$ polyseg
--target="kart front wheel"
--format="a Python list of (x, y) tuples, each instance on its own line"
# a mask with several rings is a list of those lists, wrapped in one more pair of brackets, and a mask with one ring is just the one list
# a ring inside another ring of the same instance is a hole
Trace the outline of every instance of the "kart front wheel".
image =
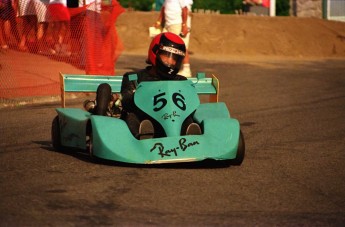
[(93, 141), (92, 134), (90, 134), (88, 139), (87, 142), (87, 148), (88, 154), (91, 156), (89, 157), (93, 157)]
[(59, 121), (59, 117), (57, 115), (53, 120), (51, 130), (51, 135), (52, 145), (55, 150), (60, 151), (62, 150), (61, 139), (60, 125)]
[(235, 159), (230, 160), (230, 164), (233, 165), (241, 165), (244, 159), (245, 155), (245, 146), (244, 137), (242, 132), (240, 129), (240, 133), (238, 145), (237, 154)]
[(86, 142), (86, 150), (90, 156), (91, 157), (93, 157), (93, 141), (92, 128), (91, 123), (90, 121), (87, 125), (87, 130), (86, 135), (87, 133)]

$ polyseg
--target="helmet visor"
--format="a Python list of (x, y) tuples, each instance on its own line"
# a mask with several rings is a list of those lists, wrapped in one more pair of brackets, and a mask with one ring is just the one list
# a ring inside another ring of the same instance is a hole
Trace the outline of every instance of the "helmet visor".
[(185, 53), (182, 51), (173, 47), (161, 46), (160, 49), (157, 54), (164, 65), (170, 68), (180, 68), (182, 62), (185, 56)]

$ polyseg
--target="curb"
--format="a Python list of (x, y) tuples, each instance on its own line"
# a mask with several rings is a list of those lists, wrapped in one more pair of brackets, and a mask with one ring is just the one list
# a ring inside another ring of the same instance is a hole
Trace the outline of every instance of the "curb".
[[(18, 107), (35, 104), (53, 103), (57, 103), (59, 106), (61, 100), (60, 95), (54, 95), (50, 96), (30, 97), (23, 97), (19, 98), (9, 99), (0, 98), (0, 109), (9, 108), (13, 108)], [(71, 100), (86, 97), (88, 96), (84, 94), (66, 94), (66, 98), (67, 100)]]

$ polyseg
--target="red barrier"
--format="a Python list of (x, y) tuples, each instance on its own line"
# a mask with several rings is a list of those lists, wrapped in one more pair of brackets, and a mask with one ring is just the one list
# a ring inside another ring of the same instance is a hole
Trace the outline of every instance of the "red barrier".
[[(60, 93), (58, 76), (61, 71), (67, 70), (73, 73), (100, 75), (115, 75), (115, 64), (123, 49), (122, 43), (118, 37), (115, 25), (118, 16), (125, 11), (117, 1), (112, 1), (112, 5), (103, 5), (101, 7), (96, 7), (95, 3), (81, 7), (67, 9), (71, 20), (61, 20), (69, 17), (61, 18), (59, 14), (59, 7), (49, 7), (48, 5), (37, 7), (37, 15), (30, 15), (11, 18), (12, 23), (5, 22), (2, 34), (10, 47), (8, 50), (0, 49), (0, 99), (9, 99), (19, 97), (56, 95)], [(54, 14), (54, 18), (60, 20), (51, 20)], [(41, 16), (40, 13), (47, 13)], [(19, 34), (20, 40), (17, 39)]]

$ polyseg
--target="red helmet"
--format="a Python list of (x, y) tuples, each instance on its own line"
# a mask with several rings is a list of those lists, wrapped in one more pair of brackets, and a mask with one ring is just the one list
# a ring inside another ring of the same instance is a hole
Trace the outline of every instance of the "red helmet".
[(179, 71), (186, 53), (186, 48), (184, 43), (182, 39), (177, 35), (173, 33), (169, 32), (165, 32), (158, 35), (154, 37), (150, 45), (148, 52), (148, 63), (156, 67), (157, 73), (161, 76), (168, 79), (174, 77)]

